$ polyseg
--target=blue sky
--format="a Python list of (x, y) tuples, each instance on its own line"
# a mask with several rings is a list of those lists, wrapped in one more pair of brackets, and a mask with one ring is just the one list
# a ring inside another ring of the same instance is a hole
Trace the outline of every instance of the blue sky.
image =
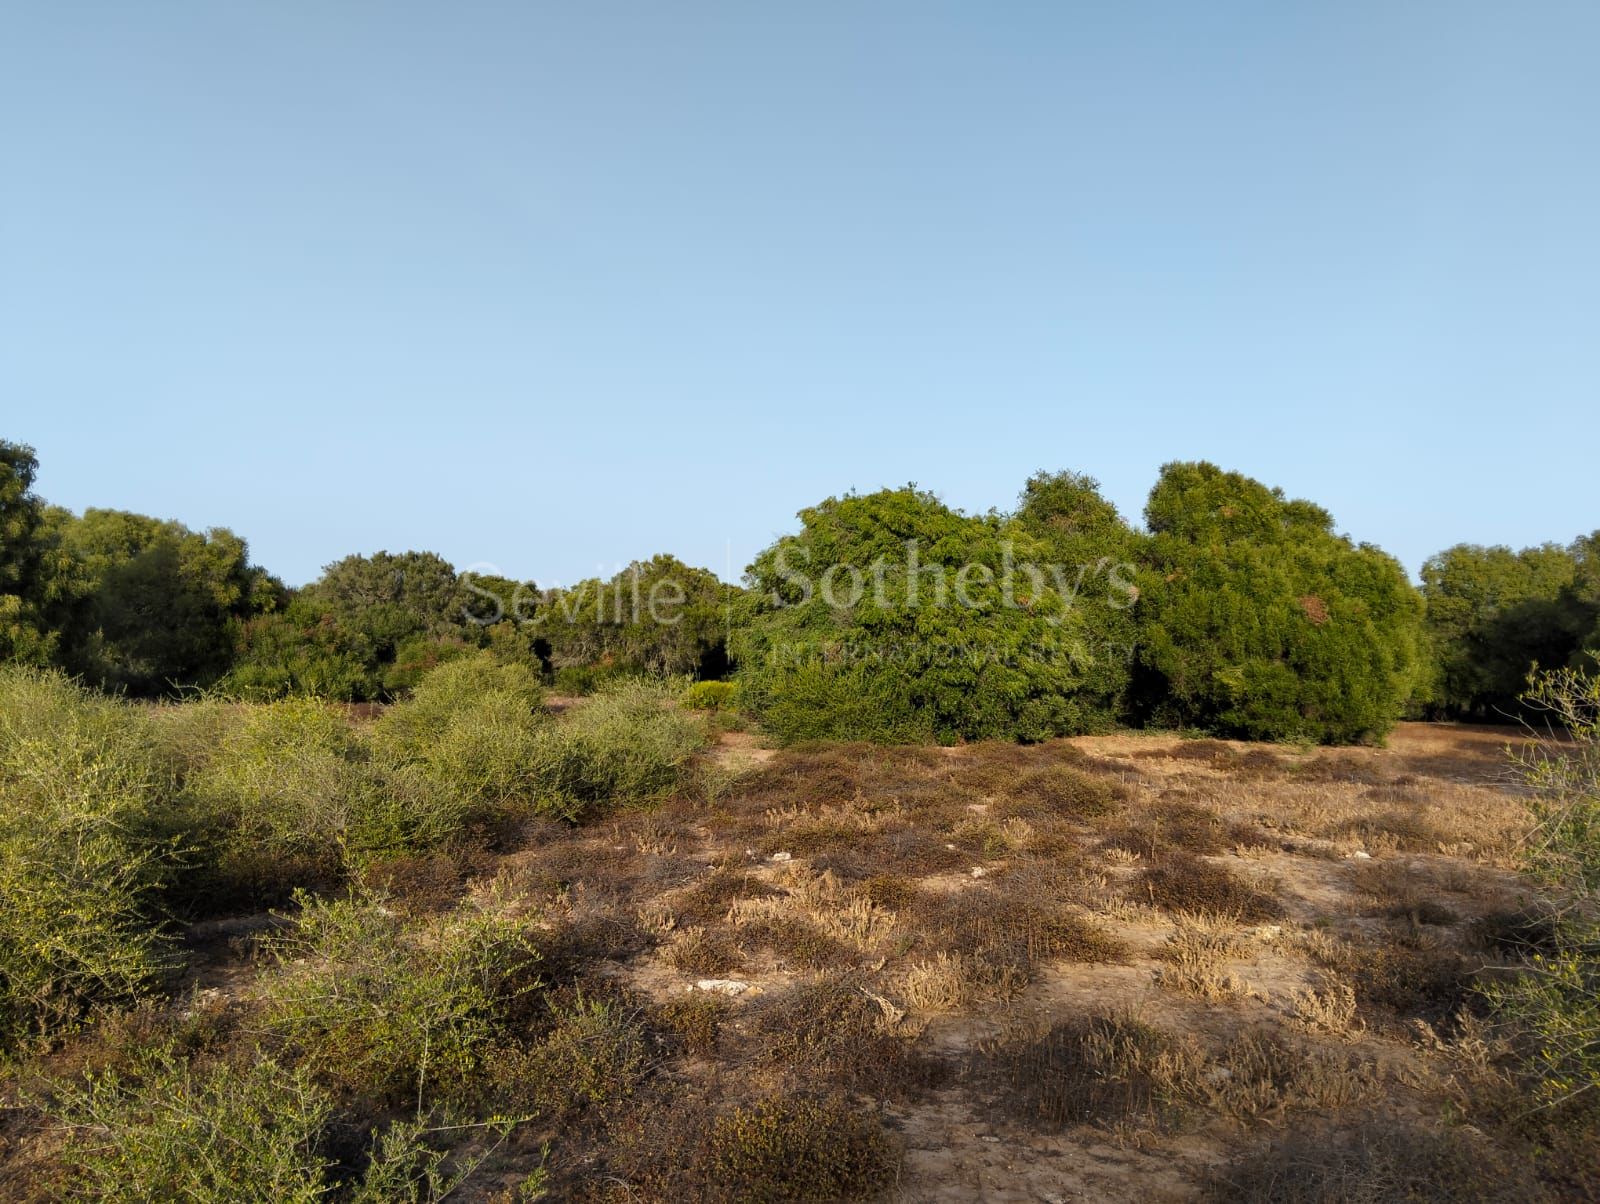
[(0, 24), (0, 435), (38, 447), (44, 496), (69, 507), (114, 506), (240, 531), (259, 561), (297, 584), (346, 552), (419, 547), (554, 584), (662, 550), (734, 575), (805, 506), (833, 493), (915, 481), (968, 510), (1010, 505), (1026, 475), (1041, 467), (1087, 470), (1134, 517), (1164, 460), (1209, 458), (1325, 504), (1351, 535), (1383, 545), (1412, 568), (1449, 543), (1563, 540), (1600, 525), (1600, 73), (1600, 7), (1589, 3), (749, 4), (154, 3), (12, 3)]

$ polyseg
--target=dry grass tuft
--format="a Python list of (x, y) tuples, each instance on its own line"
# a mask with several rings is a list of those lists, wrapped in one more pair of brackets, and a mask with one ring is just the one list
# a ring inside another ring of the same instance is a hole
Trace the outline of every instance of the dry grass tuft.
[(1358, 1016), (1356, 991), (1350, 983), (1336, 978), (1330, 978), (1321, 989), (1308, 989), (1297, 993), (1291, 1000), (1291, 1017), (1297, 1026), (1311, 1033), (1328, 1035), (1343, 1040), (1351, 1039), (1364, 1030), (1365, 1026)]
[(1155, 981), (1165, 988), (1205, 1000), (1221, 1000), (1256, 994), (1247, 983), (1227, 970), (1228, 961), (1244, 952), (1244, 945), (1228, 923), (1205, 913), (1181, 913), (1175, 917), (1176, 928), (1155, 956), (1163, 963), (1154, 972)]

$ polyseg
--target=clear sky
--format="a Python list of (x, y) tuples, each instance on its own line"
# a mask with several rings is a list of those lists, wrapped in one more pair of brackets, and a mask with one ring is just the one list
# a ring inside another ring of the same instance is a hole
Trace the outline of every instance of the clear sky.
[(1393, 0), (1370, 3), (755, 3), (13, 2), (0, 19), (0, 435), (37, 446), (42, 494), (69, 507), (116, 506), (239, 531), (260, 562), (297, 584), (346, 552), (425, 548), (552, 585), (663, 550), (732, 574), (821, 497), (913, 480), (967, 510), (1007, 506), (1039, 467), (1087, 470), (1134, 517), (1164, 460), (1206, 457), (1326, 505), (1350, 535), (1382, 544), (1412, 568), (1449, 543), (1565, 540), (1600, 523), (1600, 4)]

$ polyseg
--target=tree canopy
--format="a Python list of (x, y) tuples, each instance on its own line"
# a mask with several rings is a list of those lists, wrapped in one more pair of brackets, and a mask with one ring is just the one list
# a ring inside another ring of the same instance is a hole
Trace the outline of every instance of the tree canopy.
[(1327, 511), (1241, 475), (1204, 462), (1167, 464), (1151, 494), (1145, 517), (1151, 534), (1140, 579), (1138, 703), (1150, 720), (1250, 738), (1350, 742), (1384, 734), (1399, 716), (1424, 672), (1420, 601), (1400, 565), (1378, 549), (1335, 534)]

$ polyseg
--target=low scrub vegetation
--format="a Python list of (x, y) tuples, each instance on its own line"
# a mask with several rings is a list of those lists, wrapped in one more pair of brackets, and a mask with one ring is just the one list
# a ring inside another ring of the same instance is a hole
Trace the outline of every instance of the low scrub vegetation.
[(0, 666), (0, 1049), (30, 1034), (49, 1034), (74, 1022), (91, 1004), (129, 999), (154, 983), (165, 963), (158, 911), (160, 894), (177, 869), (184, 842), (174, 810), (173, 776), (147, 717), (122, 704), (93, 695), (57, 673)]

